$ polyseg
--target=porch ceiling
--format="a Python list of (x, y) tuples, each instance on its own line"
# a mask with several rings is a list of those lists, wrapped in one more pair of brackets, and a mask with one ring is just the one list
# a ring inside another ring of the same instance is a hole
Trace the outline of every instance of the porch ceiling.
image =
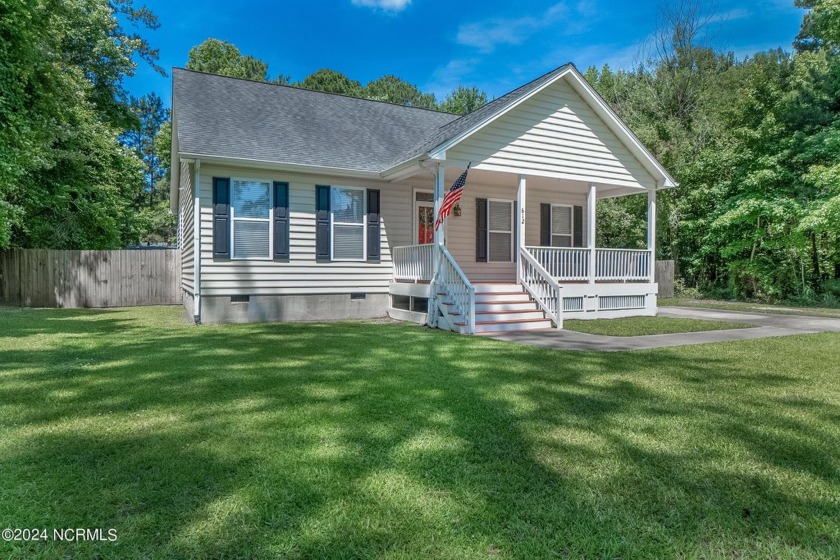
[[(554, 178), (536, 175), (526, 175), (527, 186), (537, 188), (584, 195), (588, 192), (590, 182)], [(469, 172), (467, 186), (471, 183), (492, 186), (506, 186), (514, 189), (517, 187), (519, 174), (481, 169), (473, 167)], [(647, 189), (613, 185), (602, 183), (594, 183), (597, 188), (597, 199), (647, 193)], [(434, 184), (434, 167), (428, 166), (418, 167), (414, 173), (401, 181), (416, 185), (418, 180), (432, 188)], [(465, 166), (447, 164), (445, 168), (446, 189), (454, 182), (463, 171)]]

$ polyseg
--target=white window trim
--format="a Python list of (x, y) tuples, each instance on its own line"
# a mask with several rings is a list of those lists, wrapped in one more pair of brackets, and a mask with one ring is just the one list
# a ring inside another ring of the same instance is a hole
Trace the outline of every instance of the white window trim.
[[(330, 260), (336, 262), (367, 262), (367, 257), (368, 229), (367, 187), (362, 187), (339, 185), (330, 185)], [(363, 231), (362, 257), (357, 259), (347, 258), (337, 258), (334, 256), (335, 236), (335, 225), (340, 225), (359, 226), (360, 224), (344, 222), (335, 222), (334, 217), (334, 210), (332, 202), (332, 189), (336, 189), (355, 190), (363, 192), (363, 219), (361, 224)]]
[[(412, 190), (412, 211), (413, 215), (412, 219), (413, 231), (413, 245), (419, 245), (419, 226), (417, 214), (417, 210), (418, 204), (430, 207), (434, 209), (435, 204), (434, 199), (434, 191), (432, 190), (416, 188)], [(424, 201), (417, 201), (417, 193), (424, 193), (431, 194), (433, 198), (432, 202)]]
[[(553, 241), (555, 236), (561, 237), (569, 237), (569, 244), (566, 248), (574, 248), (574, 234), (575, 230), (574, 213), (574, 206), (567, 204), (556, 204), (552, 203), (549, 223), (550, 237), (550, 246), (555, 247)], [(557, 207), (569, 208), (570, 216), (570, 234), (555, 234), (553, 231), (553, 223), (554, 209)]]
[[(274, 196), (273, 181), (269, 179), (264, 179), (241, 177), (230, 177), (230, 196), (229, 203), (231, 224), (230, 231), (230, 240), (231, 260), (254, 261), (268, 261), (273, 260), (274, 250), (274, 237), (273, 233), (274, 221)], [(268, 183), (269, 189), (269, 216), (267, 220), (262, 218), (237, 218), (235, 215), (234, 192), (234, 181)], [(234, 242), (234, 232), (237, 221), (263, 222), (268, 221), (269, 229), (268, 235), (269, 239), (268, 255), (261, 257), (237, 257)]]
[[(516, 244), (515, 233), (515, 201), (507, 199), (487, 198), (487, 262), (500, 263), (513, 262), (513, 257)], [(509, 203), (511, 211), (510, 231), (496, 230), (490, 228), (490, 202), (494, 202)], [(503, 233), (510, 234), (511, 238), (511, 250), (508, 259), (503, 261), (491, 260), (491, 233)]]

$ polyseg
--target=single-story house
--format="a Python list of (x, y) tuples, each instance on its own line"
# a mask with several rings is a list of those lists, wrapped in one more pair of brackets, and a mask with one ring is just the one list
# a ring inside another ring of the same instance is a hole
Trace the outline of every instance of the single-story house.
[[(465, 333), (562, 327), (563, 318), (593, 318), (656, 314), (657, 288), (654, 277), (656, 191), (675, 186), (675, 181), (570, 63), (546, 74), (464, 116), (174, 68), (173, 73), (171, 205), (178, 212), (184, 304), (196, 322), (295, 321), (392, 317)], [(596, 248), (595, 211), (599, 199), (640, 194), (648, 197), (648, 245), (645, 250)], [(435, 217), (446, 191), (471, 164), (462, 198), (442, 227), (434, 230)]]

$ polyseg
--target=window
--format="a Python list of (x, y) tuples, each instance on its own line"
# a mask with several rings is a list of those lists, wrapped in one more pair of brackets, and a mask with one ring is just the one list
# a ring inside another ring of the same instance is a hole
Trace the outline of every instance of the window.
[(270, 233), (271, 215), (271, 182), (263, 181), (244, 179), (233, 179), (231, 189), (231, 214), (233, 259), (271, 259), (271, 237)]
[(551, 246), (556, 247), (573, 247), (573, 210), (572, 206), (560, 205), (552, 205), (551, 210)]
[(332, 260), (344, 260), (361, 261), (365, 260), (366, 234), (365, 190), (361, 188), (335, 187), (330, 188), (333, 236)]
[(513, 251), (513, 201), (494, 200), (490, 199), (488, 203), (488, 260), (492, 262), (511, 262)]

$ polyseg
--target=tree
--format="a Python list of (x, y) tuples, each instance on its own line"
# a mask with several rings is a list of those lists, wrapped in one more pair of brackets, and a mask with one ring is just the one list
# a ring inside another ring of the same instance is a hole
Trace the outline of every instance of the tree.
[[(250, 55), (243, 55), (237, 47), (231, 43), (213, 38), (209, 38), (190, 50), (188, 56), (187, 69), (227, 76), (266, 82), (270, 81), (268, 75), (268, 64), (261, 60)], [(273, 82), (285, 85), (289, 82), (288, 76), (280, 75)]]
[(476, 87), (465, 87), (459, 85), (454, 91), (449, 94), (439, 106), (439, 110), (455, 114), (464, 115), (474, 111), (487, 103), (488, 99), (486, 93)]
[(135, 118), (134, 126), (128, 129), (122, 136), (122, 143), (133, 150), (144, 165), (144, 192), (141, 200), (136, 201), (138, 207), (143, 203), (151, 207), (160, 199), (157, 189), (158, 183), (166, 172), (155, 148), (155, 141), (162, 127), (169, 119), (169, 110), (164, 107), (161, 98), (154, 92), (138, 98), (132, 97), (129, 102), (129, 106)]
[(301, 88), (356, 97), (364, 97), (361, 83), (355, 80), (350, 79), (342, 73), (329, 69), (320, 69), (306, 77), (303, 81), (295, 85)]
[(799, 33), (794, 42), (796, 49), (800, 52), (815, 51), (825, 48), (831, 49), (835, 54), (840, 46), (840, 0), (795, 0), (796, 7), (805, 8), (809, 10), (804, 17)]
[(117, 138), (132, 117), (124, 98), (123, 78), (134, 73), (137, 57), (160, 71), (156, 63), (157, 53), (139, 34), (125, 30), (124, 25), (155, 30), (157, 18), (145, 8), (135, 9), (129, 0), (58, 0), (47, 2), (25, 0), (6, 4), (0, 22), (0, 59), (4, 60), (0, 77), (0, 247), (109, 248), (136, 240), (138, 230), (130, 210), (142, 186), (141, 164), (134, 154), (120, 145)]
[(405, 81), (393, 75), (387, 75), (368, 83), (362, 93), (365, 98), (375, 100), (388, 102), (403, 105), (431, 109), (436, 109), (437, 105), (434, 94), (424, 94), (416, 86)]

